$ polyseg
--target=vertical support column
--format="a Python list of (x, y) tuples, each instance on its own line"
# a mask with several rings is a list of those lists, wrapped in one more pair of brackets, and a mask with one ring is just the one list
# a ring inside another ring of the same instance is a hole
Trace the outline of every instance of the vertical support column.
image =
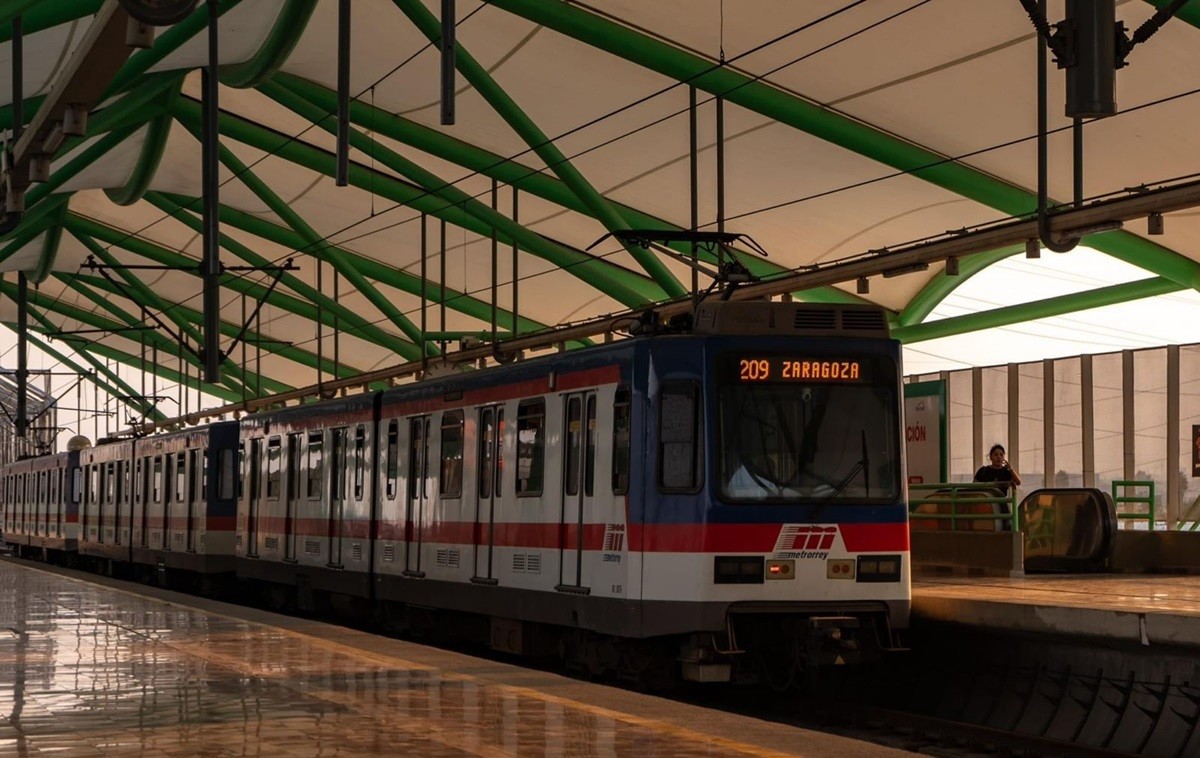
[(441, 125), (451, 125), (455, 124), (455, 77), (456, 71), (455, 0), (441, 0)]
[(427, 215), (423, 212), (420, 217), (420, 250), (421, 254), (420, 269), (421, 286), (420, 299), (420, 328), (421, 340), (420, 344), (422, 365), (422, 376), (428, 367), (427, 338), (427, 281), (428, 277), (427, 266), (428, 245), (427, 224)]
[[(690, 230), (694, 232), (698, 230), (699, 221), (698, 200), (698, 119), (697, 92), (695, 86), (689, 86), (689, 144), (690, 212)], [(694, 241), (691, 245), (692, 268), (691, 277), (691, 291), (694, 303), (697, 299), (699, 287), (697, 263), (697, 247)]]
[[(447, 264), (446, 260), (447, 254), (447, 224), (442, 218), (440, 228), (441, 248), (440, 259), (439, 304), (440, 318), (439, 325), (441, 332), (445, 333), (447, 328), (446, 323), (446, 274)], [(445, 355), (447, 343), (444, 338), (440, 341), (440, 354)]]
[(723, 98), (719, 96), (715, 98), (716, 108), (716, 169), (717, 173), (716, 182), (716, 201), (717, 227), (719, 232), (725, 232), (724, 152), (724, 115)]
[(1178, 345), (1167, 346), (1166, 440), (1166, 512), (1164, 516), (1168, 529), (1173, 529), (1180, 515), (1182, 494), (1179, 470), (1181, 451), (1180, 394), (1180, 349)]
[(350, 66), (351, 22), (350, 0), (339, 0), (338, 15), (337, 72), (337, 123), (335, 185), (341, 187), (348, 185), (349, 117), (350, 84), (349, 77)]
[(1043, 444), (1044, 456), (1043, 481), (1045, 487), (1065, 486), (1067, 483), (1058, 483), (1056, 479), (1057, 472), (1055, 451), (1056, 445), (1056, 439), (1055, 426), (1056, 422), (1055, 403), (1055, 362), (1051, 359), (1044, 359), (1043, 364)]
[(971, 370), (972, 382), (972, 435), (973, 467), (979, 466), (984, 457), (983, 426), (982, 420), (983, 416), (983, 404), (982, 369), (974, 366)]
[(1022, 470), (1020, 455), (1021, 448), (1020, 431), (1020, 385), (1019, 364), (1009, 363), (1007, 369), (1008, 410), (1007, 417), (1008, 426), (1007, 435), (1007, 442), (1008, 458), (1011, 464), (1018, 472)]
[(1123, 475), (1125, 479), (1133, 479), (1136, 471), (1135, 448), (1136, 436), (1135, 432), (1134, 397), (1134, 356), (1132, 350), (1123, 350), (1122, 355), (1122, 365), (1123, 455)]
[(17, 385), (17, 405), (15, 425), (16, 438), (26, 438), (28, 424), (28, 282), (26, 275), (22, 272), (18, 272), (18, 346), (16, 381)]
[[(511, 330), (514, 337), (519, 335), (519, 284), (520, 280), (519, 271), (519, 249), (515, 238), (511, 247), (512, 269), (512, 307)], [(515, 224), (519, 223), (519, 190), (514, 184), (512, 198), (512, 219)]]
[[(491, 229), (491, 280), (490, 284), (491, 300), (490, 324), (491, 328), (491, 341), (494, 347), (497, 339), (498, 303), (498, 238), (494, 225)], [(493, 178), (491, 185), (491, 202), (492, 210), (496, 211), (498, 207), (498, 182)]]
[(22, 17), (18, 15), (12, 19), (11, 25), (12, 31), (11, 43), (12, 49), (12, 90), (13, 101), (12, 106), (13, 117), (11, 146), (15, 146), (21, 135), (24, 125), (23, 100), (23, 26)]
[(203, 219), (203, 253), (202, 258), (204, 343), (202, 351), (204, 362), (204, 380), (213, 383), (219, 382), (220, 348), (219, 279), (220, 273), (219, 248), (218, 99), (218, 12), (219, 0), (207, 0), (208, 20), (208, 64), (202, 71), (203, 142), (202, 147)]
[(1081, 421), (1082, 429), (1081, 433), (1082, 449), (1083, 486), (1088, 487), (1095, 487), (1094, 412), (1093, 362), (1091, 355), (1082, 355), (1081, 360)]

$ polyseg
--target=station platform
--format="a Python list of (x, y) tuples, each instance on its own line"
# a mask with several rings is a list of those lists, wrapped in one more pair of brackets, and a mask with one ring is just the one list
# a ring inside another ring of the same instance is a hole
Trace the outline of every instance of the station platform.
[(1170, 645), (1200, 649), (1200, 576), (1093, 574), (1085, 575), (1030, 575), (1015, 577), (922, 577), (913, 581), (913, 622), (924, 620), (972, 625), (998, 631), (1043, 633), (1064, 636), (1084, 636), (1146, 645)]
[(0, 558), (0, 755), (324, 755), (638, 755), (867, 756), (900, 755), (901, 751), (830, 734), (815, 732), (344, 628), (60, 569)]

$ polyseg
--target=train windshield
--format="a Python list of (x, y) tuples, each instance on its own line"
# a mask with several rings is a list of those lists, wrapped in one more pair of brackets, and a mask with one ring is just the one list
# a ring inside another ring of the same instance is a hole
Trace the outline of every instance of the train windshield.
[(757, 359), (736, 358), (719, 390), (720, 418), (719, 444), (721, 496), (730, 501), (804, 502), (897, 500), (900, 491), (899, 432), (894, 368), (889, 361), (788, 360), (774, 357)]

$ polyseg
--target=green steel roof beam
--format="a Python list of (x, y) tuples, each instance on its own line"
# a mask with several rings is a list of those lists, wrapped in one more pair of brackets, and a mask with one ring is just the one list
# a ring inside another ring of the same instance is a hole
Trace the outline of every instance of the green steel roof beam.
[[(649, 278), (536, 234), (538, 247), (520, 248), (554, 264), (613, 297), (629, 308), (641, 307), (662, 297), (662, 290)], [(467, 215), (460, 208), (447, 204), (418, 187), (387, 174), (350, 162), (349, 183), (363, 190), (461, 227), (486, 238), (492, 234), (493, 228)], [(334, 154), (231, 114), (222, 112), (219, 117), (221, 134), (331, 178), (335, 172)], [(187, 98), (180, 98), (175, 107), (175, 116), (189, 128), (198, 129), (200, 114), (200, 102)], [(510, 245), (514, 240), (505, 238), (501, 241)]]
[(57, 212), (69, 202), (69, 195), (62, 195), (54, 199), (40, 204), (24, 216), (20, 225), (4, 239), (6, 244), (0, 247), (0, 261), (6, 260), (49, 228), (52, 224), (57, 222)]
[[(1200, 28), (1200, 2), (1192, 2), (1184, 4), (1176, 13), (1177, 17), (1193, 26)], [(1162, 9), (1171, 4), (1174, 0), (1144, 0), (1158, 9)]]
[(38, 284), (43, 282), (49, 274), (56, 259), (61, 240), (63, 230), (62, 223), (67, 213), (68, 203), (63, 203), (58, 206), (58, 210), (49, 217), (50, 225), (47, 229), (42, 251), (36, 268), (30, 276), (31, 283)]
[(910, 300), (897, 317), (896, 322), (898, 326), (909, 326), (923, 322), (939, 303), (971, 277), (985, 268), (1001, 260), (1023, 252), (1024, 247), (1009, 247), (963, 257), (959, 260), (959, 276), (936, 275)]
[[(164, 315), (178, 326), (181, 336), (191, 337), (193, 344), (198, 346), (204, 344), (204, 338), (195, 324), (181, 313), (179, 306), (165, 300), (128, 269), (121, 269), (120, 263), (115, 256), (88, 235), (76, 233), (72, 233), (104, 265), (113, 266), (116, 273), (132, 290), (133, 299), (138, 305)], [(223, 383), (232, 386), (238, 381), (228, 363), (222, 361), (220, 368)], [(203, 362), (189, 350), (184, 350), (184, 355), (188, 361), (200, 366)]]
[[(255, 215), (222, 205), (220, 222), (285, 247), (299, 249), (305, 246), (304, 239), (293, 231)], [(365, 276), (387, 285), (418, 296), (422, 295), (420, 277), (343, 248), (339, 248)], [(447, 308), (484, 321), (491, 321), (490, 303), (469, 296), (452, 288), (447, 287), (444, 294)], [(180, 206), (196, 206), (200, 199), (165, 192), (148, 194), (148, 199), (160, 198)], [(536, 331), (547, 328), (543, 323), (521, 316), (519, 326), (523, 333)], [(425, 296), (432, 301), (439, 301), (443, 295), (439, 283), (429, 281), (426, 286)], [(499, 320), (511, 322), (511, 312), (500, 307), (497, 312)], [(196, 218), (192, 215), (189, 224), (193, 224)]]
[[(45, 99), (45, 95), (41, 95), (23, 99), (23, 112), (26, 125), (31, 121)], [(0, 107), (0, 130), (7, 130), (12, 127), (13, 113), (13, 106), (11, 103)]]
[[(334, 249), (275, 192), (226, 147), (222, 145), (219, 149), (220, 160), (235, 176), (291, 228), (303, 237), (306, 243), (303, 248), (313, 259), (326, 261), (412, 341), (413, 344), (400, 353), (410, 360), (420, 356), (423, 351), (420, 330), (386, 297), (335, 249)], [(426, 353), (429, 346), (424, 345)]]
[[(1032, 213), (1036, 206), (1036, 195), (1025, 189), (822, 106), (803, 99), (733, 69), (661, 41), (643, 33), (564, 2), (543, 2), (539, 0), (491, 0), (492, 5), (673, 79), (685, 81), (706, 92), (847, 149), (1012, 216)], [(1128, 233), (1122, 232), (1087, 237), (1083, 244), (1126, 261), (1135, 256), (1139, 267), (1191, 288), (1200, 286), (1200, 265), (1181, 255)], [(1136, 256), (1129, 255), (1132, 248), (1139, 251)]]
[(317, 5), (316, 0), (286, 0), (268, 34), (254, 55), (247, 61), (220, 67), (219, 78), (222, 84), (237, 88), (247, 88), (256, 86), (272, 77), (287, 59), (300, 39)]
[[(391, 138), (577, 212), (591, 216), (591, 209), (561, 180), (398, 116), (357, 100), (351, 100), (351, 121), (364, 129), (375, 130)], [(258, 87), (264, 94), (329, 131), (334, 131), (332, 112), (336, 109), (336, 93), (322, 86), (291, 75), (279, 74), (274, 81)], [(374, 155), (377, 160), (449, 201), (453, 197), (460, 200), (469, 196), (364, 135), (353, 133), (352, 140), (357, 136), (359, 149)], [(618, 202), (610, 201), (610, 205), (625, 221), (629, 227), (681, 229), (675, 225)], [(787, 270), (759, 256), (740, 252), (739, 257), (753, 273), (765, 277)], [(806, 298), (816, 300), (824, 297), (836, 302), (863, 302), (860, 298), (833, 287), (825, 287), (805, 293)], [(514, 224), (519, 230), (532, 235), (537, 234), (494, 212), (486, 205), (475, 201), (487, 214), (472, 214), (500, 228), (500, 223)], [(690, 253), (690, 247), (683, 243), (673, 243), (672, 247), (682, 253)], [(702, 260), (716, 261), (716, 257), (703, 251), (699, 254)], [(511, 230), (500, 229), (512, 238)]]
[[(131, 55), (118, 72), (105, 93), (106, 98), (121, 91), (136, 81), (152, 67), (207, 28), (208, 18), (207, 3), (200, 3), (195, 11), (184, 20), (168, 28), (155, 38), (152, 48), (138, 51)], [(222, 0), (218, 6), (218, 15), (222, 16), (240, 4), (242, 0)]]
[[(298, 295), (321, 307), (314, 312), (313, 320), (396, 352), (410, 343), (382, 329), (362, 316), (316, 290), (293, 274), (283, 272), (280, 282)], [(198, 233), (202, 231), (203, 224), (201, 219), (183, 208), (200, 206), (200, 199), (150, 192), (145, 197), (146, 201), (188, 226)], [(220, 239), (222, 247), (252, 266), (266, 266), (274, 263), (222, 232)], [(222, 222), (240, 228), (225, 218), (225, 207), (221, 211)], [(298, 244), (285, 246), (299, 249), (305, 245), (296, 234)], [(285, 229), (290, 236), (296, 233)]]
[[(109, 300), (107, 294), (114, 294), (126, 297), (121, 291), (99, 277), (92, 277), (69, 273), (58, 273), (55, 278), (67, 287), (72, 289), (129, 326), (143, 326), (142, 321), (129, 312)], [(178, 347), (160, 332), (147, 330), (144, 334), (150, 337), (145, 346), (153, 350), (156, 346), (170, 355), (178, 354)], [(156, 365), (146, 366), (139, 356), (138, 371), (149, 371), (156, 374)], [(245, 372), (242, 368), (241, 385), (233, 389), (248, 389), (245, 378)], [(97, 289), (102, 289), (106, 294), (98, 293)], [(89, 342), (80, 337), (80, 341)]]
[[(132, 237), (125, 233), (76, 214), (70, 214), (65, 223), (68, 230), (86, 235), (163, 265), (186, 267), (189, 273), (199, 276), (199, 261), (137, 237)], [(266, 286), (250, 282), (244, 278), (230, 274), (223, 274), (220, 286), (239, 292), (255, 300), (265, 300), (268, 304), (312, 321), (317, 321), (320, 315), (322, 323), (333, 325), (333, 316), (327, 312), (319, 314), (316, 307), (308, 302), (276, 291), (268, 293)]]
[[(112, 397), (117, 398), (132, 410), (145, 416), (152, 416), (157, 420), (166, 419), (165, 415), (151, 404), (137, 401), (138, 393), (117, 374), (91, 356), (80, 343), (73, 346), (77, 354), (94, 367), (95, 371), (88, 371), (42, 340), (30, 331), (27, 336), (37, 348), (50, 355), (64, 365), (95, 383)], [(97, 372), (103, 373), (113, 381), (117, 388), (98, 377)], [(7, 326), (15, 331), (18, 325), (10, 321)]]
[(1187, 288), (1160, 276), (1096, 289), (1084, 292), (993, 309), (988, 311), (927, 322), (893, 329), (891, 336), (907, 344), (921, 341), (1014, 324), (1044, 318), (1176, 292)]
[[(260, 341), (263, 345), (262, 350), (265, 354), (283, 357), (307, 368), (316, 369), (320, 365), (324, 372), (341, 378), (362, 373), (362, 369), (342, 364), (335, 367), (334, 362), (326, 357), (318, 360), (318, 356), (310, 351), (280, 341), (248, 328), (242, 338), (248, 346)], [(57, 276), (64, 284), (68, 281), (110, 294), (125, 297), (121, 290), (102, 278), (77, 274)], [(190, 322), (196, 324), (202, 323), (203, 316), (200, 311), (181, 304), (174, 307)], [(239, 325), (222, 320), (220, 326), (222, 334), (228, 337), (235, 337), (242, 331)], [(257, 376), (242, 365), (242, 370), (247, 377), (245, 383), (248, 388)]]
[[(515, 239), (525, 248), (538, 246), (544, 238), (500, 213), (454, 186), (353, 128), (350, 133), (350, 141), (353, 146), (372, 156), (376, 160), (414, 182), (424, 190), (451, 206), (460, 207), (467, 213), (495, 230), (499, 238)], [(259, 88), (265, 94), (291, 110), (334, 134), (337, 129), (333, 117), (306, 99), (282, 86), (269, 84)], [(482, 318), (491, 321), (490, 304), (479, 303), (488, 310)], [(498, 313), (498, 318), (503, 319), (504, 315)], [(511, 323), (511, 314), (507, 315)]]
[[(628, 224), (562, 153), (552, 141), (478, 62), (473, 57), (459, 41), (456, 45), (456, 67), (472, 86), (522, 139), (573, 192), (588, 206), (591, 214), (610, 232), (630, 229)], [(656, 253), (634, 244), (624, 244), (625, 248), (671, 299), (688, 294), (687, 290), (673, 275)], [(432, 43), (440, 43), (441, 35), (440, 21), (430, 12), (420, 0), (394, 0), (395, 4)]]
[(24, 35), (30, 35), (63, 24), (93, 15), (100, 9), (103, 0), (54, 0), (50, 2), (43, 0), (21, 0), (0, 11), (0, 43), (10, 42), (12, 34), (11, 20), (17, 15), (22, 15), (22, 30)]

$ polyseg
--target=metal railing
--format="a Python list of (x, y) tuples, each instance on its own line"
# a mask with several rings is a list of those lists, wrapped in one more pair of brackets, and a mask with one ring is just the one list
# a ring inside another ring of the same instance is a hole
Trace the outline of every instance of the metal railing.
[[(1008, 495), (994, 496), (981, 496), (975, 493), (996, 492), (999, 488), (993, 483), (925, 483), (908, 485), (909, 497), (910, 522), (920, 520), (949, 520), (953, 531), (959, 530), (959, 522), (993, 521), (1007, 524), (1007, 528), (1013, 531), (1019, 530), (1017, 487), (1010, 487)], [(1008, 513), (994, 511), (989, 513), (960, 512), (961, 507), (1008, 504)], [(921, 505), (950, 506), (949, 513), (917, 512)], [(930, 496), (918, 496), (923, 492), (930, 492)]]
[[(1148, 521), (1148, 529), (1152, 531), (1155, 529), (1155, 482), (1150, 480), (1113, 480), (1111, 484), (1111, 493), (1117, 508), (1118, 523), (1122, 520), (1140, 520), (1144, 519)], [(1122, 503), (1143, 504), (1147, 506), (1147, 512), (1122, 512), (1120, 507)], [(1149, 494), (1143, 495), (1135, 494), (1138, 488), (1147, 488)], [(1124, 494), (1118, 496), (1118, 490), (1122, 490)], [(1132, 489), (1134, 494), (1129, 494)]]

